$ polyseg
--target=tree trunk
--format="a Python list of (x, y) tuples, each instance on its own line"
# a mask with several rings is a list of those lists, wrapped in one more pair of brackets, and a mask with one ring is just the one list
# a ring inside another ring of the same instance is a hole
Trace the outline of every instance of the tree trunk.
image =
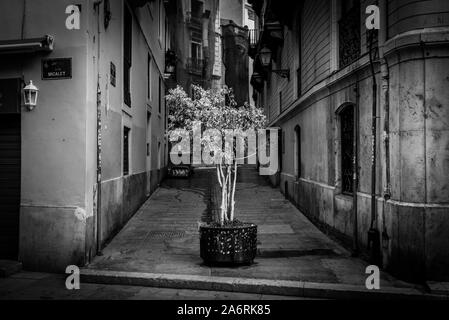
[(238, 171), (237, 161), (235, 161), (234, 168), (234, 172), (233, 185), (231, 189), (231, 204), (230, 202), (231, 209), (230, 220), (232, 221), (234, 220), (235, 206), (235, 194), (237, 175), (237, 169)]

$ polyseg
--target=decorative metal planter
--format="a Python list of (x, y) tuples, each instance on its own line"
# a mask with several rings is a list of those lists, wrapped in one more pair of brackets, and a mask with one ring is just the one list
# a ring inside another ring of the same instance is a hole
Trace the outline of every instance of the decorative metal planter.
[(206, 265), (233, 265), (252, 264), (257, 252), (257, 225), (247, 223), (239, 226), (227, 226), (223, 227), (210, 225), (206, 225), (200, 226), (200, 254)]

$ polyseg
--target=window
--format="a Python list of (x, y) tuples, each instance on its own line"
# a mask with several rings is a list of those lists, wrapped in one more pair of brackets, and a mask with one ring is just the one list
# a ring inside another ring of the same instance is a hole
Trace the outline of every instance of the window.
[(361, 21), (360, 17), (361, 13), (360, 8), (360, 0), (342, 0), (340, 9), (341, 13), (339, 23), (339, 67), (342, 68), (354, 62), (359, 58), (361, 50), (360, 37)]
[(161, 114), (162, 106), (162, 96), (163, 98), (162, 91), (162, 79), (163, 78), (159, 77), (159, 94), (158, 99), (159, 103), (159, 107), (158, 111), (160, 115)]
[(151, 120), (152, 122), (151, 113), (147, 111), (147, 118), (146, 137), (146, 167), (147, 171), (151, 171), (152, 167), (152, 163), (151, 159), (152, 153), (151, 147), (152, 149), (152, 131)]
[(282, 91), (280, 91), (279, 94), (279, 109), (281, 113), (283, 110), (282, 111), (283, 107), (282, 95)]
[(148, 100), (152, 101), (152, 61), (151, 56), (148, 52), (147, 65), (147, 96)]
[(192, 60), (196, 60), (197, 61), (201, 59), (202, 55), (202, 47), (200, 42), (191, 41), (191, 54)]
[(298, 178), (302, 177), (301, 176), (301, 130), (300, 126), (297, 125), (294, 130), (295, 130), (295, 146), (294, 144), (295, 150), (295, 158), (296, 158), (294, 163), (295, 165), (295, 171)]
[(296, 71), (297, 91), (297, 97), (298, 99), (301, 95), (302, 87), (302, 81), (301, 77), (302, 69), (301, 63), (302, 65), (302, 49), (301, 20), (301, 14), (298, 15), (297, 24), (297, 29), (296, 27), (297, 33), (297, 39), (298, 57), (297, 55), (298, 63), (298, 67)]
[(342, 189), (342, 193), (347, 194), (353, 194), (353, 167), (354, 145), (354, 108), (352, 105), (348, 105), (339, 113), (340, 119), (341, 133), (341, 171)]
[(166, 51), (171, 49), (170, 36), (171, 32), (168, 21), (169, 20), (165, 19), (165, 34), (164, 43), (164, 47)]
[(162, 161), (161, 156), (162, 158), (161, 149), (161, 142), (158, 142), (158, 167), (156, 168), (161, 169), (161, 165)]
[(124, 56), (124, 70), (123, 74), (124, 80), (124, 100), (125, 104), (131, 107), (131, 97), (130, 88), (131, 76), (132, 54), (132, 17), (131, 13), (127, 7), (125, 7), (124, 16), (124, 53), (123, 58)]
[(285, 154), (285, 131), (282, 131), (282, 153)]
[(248, 20), (255, 21), (255, 14), (254, 10), (248, 8)]
[(146, 153), (147, 157), (150, 157), (151, 149), (151, 113), (148, 112), (147, 115), (147, 126), (146, 143)]
[[(278, 155), (278, 160), (279, 168), (279, 172), (282, 172), (283, 168), (283, 138), (285, 137), (284, 133), (286, 132), (280, 128), (277, 133), (278, 135), (277, 139), (277, 143), (278, 149), (277, 147)], [(271, 134), (270, 133), (270, 130), (268, 130), (268, 138)], [(270, 150), (266, 152), (270, 152), (271, 152), (270, 148), (267, 149)], [(271, 157), (271, 153), (270, 153), (270, 157)]]
[(158, 38), (161, 43), (162, 43), (163, 28), (165, 23), (165, 20), (163, 16), (163, 1), (161, 0), (159, 0), (159, 4), (158, 9), (159, 9), (158, 14)]
[(201, 75), (203, 71), (202, 50), (202, 45), (199, 39), (198, 41), (197, 41), (193, 40), (191, 41), (190, 50), (190, 57), (188, 61), (188, 72), (193, 73), (199, 75)]
[(130, 142), (129, 144), (130, 138), (130, 128), (129, 128), (125, 126), (123, 132), (123, 174), (124, 176), (129, 175), (129, 153)]

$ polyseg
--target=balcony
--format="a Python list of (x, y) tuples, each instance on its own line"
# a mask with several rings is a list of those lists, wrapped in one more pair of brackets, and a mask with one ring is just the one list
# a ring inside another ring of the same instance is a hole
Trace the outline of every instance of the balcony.
[(259, 40), (260, 30), (258, 29), (250, 29), (249, 32), (249, 38), (250, 46), (253, 47), (257, 46), (257, 44)]
[(187, 21), (186, 21), (189, 28), (197, 30), (202, 30), (202, 19), (199, 17), (191, 16), (187, 16)]
[(249, 56), (254, 59), (256, 54), (257, 54), (257, 46), (259, 41), (260, 35), (260, 30), (258, 29), (250, 29), (248, 33), (249, 37)]
[(192, 58), (188, 58), (187, 61), (186, 69), (188, 73), (194, 74), (197, 75), (203, 75), (204, 61), (203, 59)]

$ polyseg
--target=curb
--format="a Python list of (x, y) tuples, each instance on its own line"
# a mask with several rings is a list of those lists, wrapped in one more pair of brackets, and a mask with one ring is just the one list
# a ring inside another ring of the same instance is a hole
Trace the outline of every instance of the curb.
[(222, 277), (190, 275), (163, 274), (149, 273), (115, 271), (88, 269), (82, 269), (80, 273), (82, 282), (102, 284), (126, 285), (156, 287), (180, 289), (207, 290), (247, 293), (271, 295), (293, 296), (306, 298), (343, 299), (365, 299), (389, 300), (393, 299), (398, 300), (449, 300), (447, 296), (442, 295), (428, 294), (419, 290), (411, 288), (397, 288), (393, 287), (383, 288), (379, 290), (369, 290), (361, 286), (343, 284), (323, 283), (316, 283), (299, 281), (257, 279)]

